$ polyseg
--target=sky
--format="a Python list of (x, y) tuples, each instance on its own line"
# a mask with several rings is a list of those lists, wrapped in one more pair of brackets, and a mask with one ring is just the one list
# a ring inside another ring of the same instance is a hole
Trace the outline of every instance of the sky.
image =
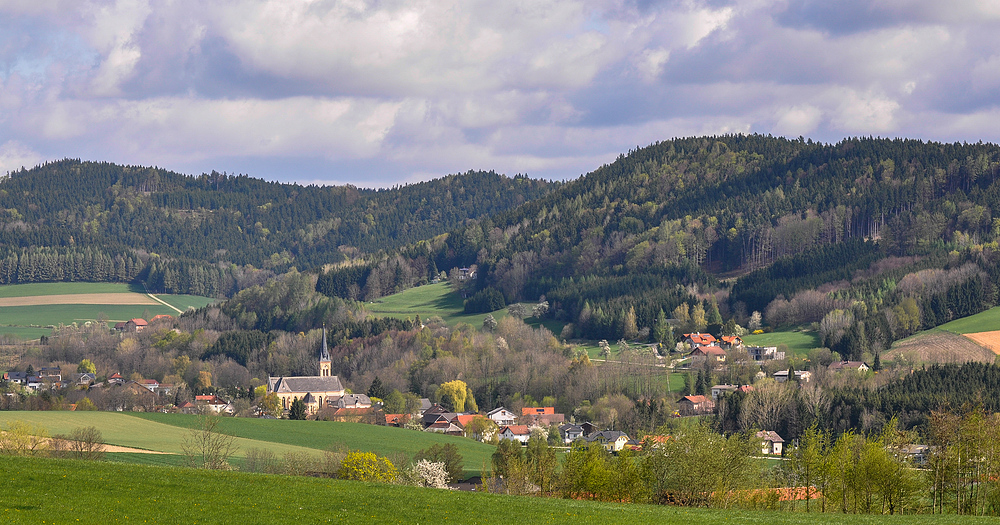
[(1000, 142), (1000, 0), (690, 0), (657, 2), (645, 0), (0, 0), (0, 174), (52, 160), (68, 158), (161, 167), (188, 174), (218, 171), (286, 182), (386, 187), (477, 169), (558, 180), (578, 177), (635, 148), (677, 137), (739, 133), (761, 133), (833, 143), (850, 136), (904, 137), (947, 142)]

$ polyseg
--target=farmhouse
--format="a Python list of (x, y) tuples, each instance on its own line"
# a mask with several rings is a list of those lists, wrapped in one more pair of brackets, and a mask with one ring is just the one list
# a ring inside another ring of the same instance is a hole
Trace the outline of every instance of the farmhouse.
[(601, 444), (604, 448), (610, 452), (617, 452), (623, 449), (630, 439), (624, 432), (611, 430), (606, 430), (591, 434), (582, 439), (588, 442), (595, 442)]
[(711, 413), (715, 407), (714, 402), (703, 395), (698, 395), (692, 396), (685, 396), (678, 402), (679, 412), (681, 416), (690, 416)]
[(866, 363), (860, 361), (839, 361), (829, 364), (828, 370), (836, 372), (844, 370), (854, 370), (858, 372), (865, 372), (871, 369)]
[(517, 416), (502, 406), (487, 413), (487, 417), (495, 422), (500, 427), (506, 426), (514, 424)]
[(765, 455), (781, 455), (784, 441), (775, 431), (758, 431), (755, 436), (761, 440), (761, 453)]
[(281, 401), (283, 409), (288, 410), (296, 399), (301, 399), (306, 405), (307, 413), (314, 414), (322, 408), (328, 405), (334, 405), (345, 395), (345, 391), (338, 377), (331, 374), (331, 360), (328, 349), (326, 332), (324, 326), (322, 344), (319, 356), (320, 376), (274, 377), (269, 377), (268, 384), (268, 392), (275, 393)]

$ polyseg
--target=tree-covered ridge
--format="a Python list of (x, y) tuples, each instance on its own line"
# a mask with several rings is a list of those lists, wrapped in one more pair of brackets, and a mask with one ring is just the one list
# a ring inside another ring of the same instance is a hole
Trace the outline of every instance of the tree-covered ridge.
[[(432, 243), (419, 256), (442, 270), (478, 265), (477, 289), (499, 289), (507, 302), (550, 298), (552, 317), (575, 322), (578, 335), (594, 333), (584, 312), (604, 311), (607, 327), (621, 326), (625, 313), (635, 306), (639, 326), (651, 327), (660, 309), (670, 312), (682, 302), (696, 302), (684, 293), (663, 295), (663, 289), (681, 286), (693, 293), (716, 287), (712, 275), (753, 271), (798, 254), (814, 253), (812, 261), (831, 266), (820, 276), (807, 260), (780, 263), (791, 268), (780, 276), (763, 274), (737, 285), (729, 312), (743, 321), (752, 310), (761, 310), (777, 297), (820, 284), (824, 279), (841, 280), (887, 256), (901, 257), (964, 248), (991, 240), (997, 235), (990, 210), (1000, 204), (1000, 188), (995, 183), (1000, 166), (1000, 147), (990, 144), (943, 144), (918, 141), (858, 138), (832, 145), (754, 135), (675, 139), (638, 149), (527, 204), (469, 224)], [(339, 290), (347, 289), (353, 276), (358, 290), (377, 290), (366, 281), (376, 274), (380, 290), (404, 289), (409, 283), (386, 286), (398, 272), (395, 265), (336, 275)], [(778, 283), (807, 265), (812, 276), (800, 282)], [(604, 282), (600, 294), (587, 294), (595, 282)], [(602, 337), (617, 338), (624, 334), (613, 330)]]
[(344, 247), (368, 252), (394, 248), (456, 228), (466, 220), (502, 211), (542, 195), (556, 184), (520, 177), (509, 178), (492, 172), (469, 172), (432, 181), (381, 190), (361, 189), (350, 186), (323, 187), (282, 184), (246, 177), (214, 173), (193, 177), (155, 168), (64, 160), (11, 174), (0, 181), (0, 245), (10, 251), (33, 247), (99, 247), (104, 251), (125, 257), (134, 250), (157, 253), (172, 258), (282, 268), (294, 265), (303, 270), (345, 258), (337, 249)]

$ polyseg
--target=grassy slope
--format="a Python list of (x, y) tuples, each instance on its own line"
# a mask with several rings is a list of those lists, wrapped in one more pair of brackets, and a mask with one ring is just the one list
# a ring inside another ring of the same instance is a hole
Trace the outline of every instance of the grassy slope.
[(37, 283), (6, 285), (0, 286), (0, 298), (37, 296), (48, 295), (108, 293), (144, 293), (142, 286), (119, 283), (62, 282), (53, 282), (49, 283)]
[[(323, 450), (337, 443), (342, 443), (351, 449), (373, 451), (382, 455), (403, 451), (410, 459), (419, 450), (428, 448), (436, 444), (455, 444), (463, 457), (466, 470), (478, 475), (483, 465), (488, 463), (495, 447), (461, 437), (356, 423), (346, 423), (234, 418), (222, 418), (220, 422), (220, 429), (227, 433), (263, 442), (271, 442)], [(134, 417), (184, 428), (192, 428), (196, 423), (196, 417), (180, 414), (138, 413)]]
[(937, 327), (936, 330), (942, 330), (954, 333), (961, 334), (974, 333), (1000, 330), (1000, 307), (996, 307), (977, 314), (963, 318), (957, 319)]
[[(0, 463), (0, 477), (13, 481), (0, 496), (0, 520), (6, 523), (104, 523), (124, 521), (147, 523), (462, 523), (650, 523), (675, 524), (764, 523), (777, 525), (807, 523), (890, 524), (934, 524), (955, 523), (957, 516), (861, 516), (830, 514), (822, 516), (773, 512), (709, 510), (623, 504), (611, 504), (549, 498), (512, 497), (301, 477), (273, 476), (119, 464), (10, 457)], [(996, 523), (996, 520), (962, 516), (961, 523)]]
[[(423, 321), (432, 316), (439, 316), (452, 326), (460, 322), (467, 323), (477, 327), (481, 326), (486, 313), (464, 315), (464, 307), (462, 298), (451, 291), (450, 283), (442, 282), (409, 289), (394, 295), (383, 297), (372, 303), (365, 303), (365, 307), (369, 312), (382, 316), (400, 318), (414, 318), (418, 313)], [(491, 312), (497, 320), (507, 315), (506, 309)]]
[[(236, 418), (221, 418), (219, 428), (225, 433), (239, 437), (235, 457), (242, 457), (249, 448), (269, 449), (280, 456), (287, 452), (302, 451), (315, 455), (337, 443), (342, 443), (352, 449), (370, 451), (385, 455), (401, 451), (411, 458), (418, 451), (436, 444), (455, 443), (463, 457), (466, 469), (471, 474), (479, 474), (484, 464), (488, 464), (494, 447), (465, 438), (364, 424)], [(197, 426), (196, 416), (180, 414), (92, 412), (2, 412), (0, 416), (0, 425), (6, 427), (8, 422), (20, 420), (44, 427), (50, 434), (68, 434), (77, 427), (94, 426), (100, 430), (108, 444), (179, 454), (183, 453), (182, 446), (189, 429)], [(115, 459), (158, 464), (176, 464), (172, 459), (128, 453)]]

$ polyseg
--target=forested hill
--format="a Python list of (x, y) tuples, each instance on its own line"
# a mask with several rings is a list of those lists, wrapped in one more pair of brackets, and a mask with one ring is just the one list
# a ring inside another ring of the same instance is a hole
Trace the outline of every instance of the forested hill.
[[(753, 135), (673, 139), (633, 151), (540, 199), (458, 229), (435, 247), (434, 262), (440, 269), (478, 265), (477, 288), (498, 290), (506, 302), (548, 298), (551, 316), (576, 323), (577, 335), (612, 338), (628, 335), (629, 311), (634, 309), (638, 328), (653, 327), (661, 309), (669, 316), (682, 301), (692, 309), (699, 304), (689, 293), (696, 290), (673, 286), (698, 284), (700, 292), (715, 290), (715, 276), (743, 274), (797, 254), (811, 254), (825, 246), (850, 243), (829, 253), (863, 269), (886, 256), (923, 255), (937, 251), (963, 250), (995, 238), (991, 211), (1000, 205), (1000, 187), (996, 183), (1000, 161), (1000, 147), (990, 144), (947, 144), (867, 138), (848, 139), (833, 145)], [(796, 289), (761, 291), (758, 286), (754, 309), (762, 308), (779, 293), (794, 293)], [(732, 315), (745, 321), (747, 299), (732, 298)], [(875, 244), (861, 242), (866, 238), (879, 239)], [(803, 281), (800, 288), (820, 283)], [(384, 286), (385, 272), (378, 276)]]
[[(64, 160), (17, 172), (0, 180), (0, 262), (0, 283), (40, 280), (128, 280), (149, 269), (146, 254), (195, 263), (230, 263), (282, 270), (291, 266), (307, 269), (344, 259), (344, 251), (372, 252), (394, 248), (456, 228), (469, 219), (504, 211), (540, 196), (559, 184), (519, 177), (510, 178), (491, 172), (469, 172), (426, 182), (381, 190), (362, 189), (351, 186), (321, 187), (274, 183), (248, 177), (214, 173), (193, 177), (155, 168)], [(76, 263), (89, 257), (89, 263)]]

